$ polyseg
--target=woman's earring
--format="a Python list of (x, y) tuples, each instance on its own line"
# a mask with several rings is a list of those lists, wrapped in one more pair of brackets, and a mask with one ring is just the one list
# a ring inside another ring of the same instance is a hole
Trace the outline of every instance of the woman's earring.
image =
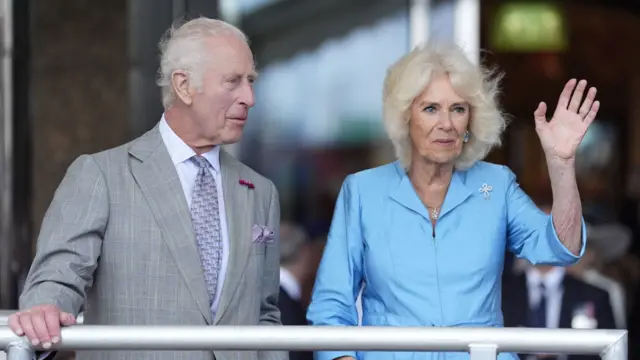
[(466, 143), (469, 141), (469, 137), (470, 137), (469, 131), (466, 131), (464, 135), (463, 142)]

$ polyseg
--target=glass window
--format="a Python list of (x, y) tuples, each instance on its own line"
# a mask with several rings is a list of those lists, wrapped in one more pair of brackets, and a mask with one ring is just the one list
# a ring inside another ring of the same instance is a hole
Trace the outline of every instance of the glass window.
[(329, 39), (314, 49), (302, 52), (284, 61), (269, 64), (260, 70), (259, 78), (255, 85), (256, 105), (252, 110), (239, 151), (242, 161), (272, 180), (280, 192), (283, 217), (290, 215), (300, 221), (316, 218), (326, 219), (333, 208), (338, 189), (346, 174), (370, 166), (367, 159), (370, 150), (378, 140), (387, 141), (382, 122), (382, 90), (387, 68), (409, 49), (409, 22), (407, 10), (403, 9), (369, 25), (354, 29), (342, 37)]
[(252, 122), (248, 125), (247, 133), (253, 133), (253, 138), (267, 144), (295, 141), (311, 146), (322, 146), (336, 143), (369, 141), (384, 136), (381, 120), (381, 102), (383, 82), (387, 67), (408, 50), (408, 20), (406, 12), (402, 11), (371, 26), (354, 30), (343, 38), (328, 40), (316, 49), (299, 54), (283, 62), (271, 64), (260, 70), (260, 76), (255, 88), (257, 105), (252, 111)]

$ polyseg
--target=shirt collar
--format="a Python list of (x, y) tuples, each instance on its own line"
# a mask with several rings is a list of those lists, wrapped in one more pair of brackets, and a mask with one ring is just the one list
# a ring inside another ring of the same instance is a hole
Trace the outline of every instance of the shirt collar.
[(561, 267), (555, 267), (545, 274), (543, 275), (539, 270), (534, 267), (529, 267), (526, 271), (527, 284), (531, 287), (539, 287), (543, 283), (546, 289), (556, 289), (560, 287), (563, 281), (565, 273), (565, 268)]
[[(177, 165), (186, 161), (196, 155), (195, 151), (186, 144), (171, 128), (167, 122), (164, 114), (163, 113), (159, 126), (159, 131), (174, 165)], [(202, 156), (206, 158), (216, 172), (220, 172), (220, 146), (216, 146), (208, 152), (202, 154)]]

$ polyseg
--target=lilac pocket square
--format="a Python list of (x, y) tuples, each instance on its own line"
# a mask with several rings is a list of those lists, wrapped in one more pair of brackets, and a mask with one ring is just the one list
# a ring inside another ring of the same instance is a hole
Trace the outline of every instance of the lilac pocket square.
[(273, 231), (266, 226), (254, 225), (252, 229), (252, 239), (253, 243), (270, 243), (274, 241), (274, 237), (275, 235)]

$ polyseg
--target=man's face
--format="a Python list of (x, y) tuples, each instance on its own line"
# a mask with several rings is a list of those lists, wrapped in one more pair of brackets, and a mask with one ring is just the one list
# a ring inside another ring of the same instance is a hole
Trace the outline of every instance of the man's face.
[(244, 41), (233, 35), (220, 35), (206, 40), (204, 49), (209, 59), (206, 64), (200, 89), (190, 91), (192, 118), (199, 133), (197, 137), (208, 145), (228, 144), (238, 142), (241, 138), (249, 110), (254, 104), (253, 83), (256, 77), (252, 53)]

